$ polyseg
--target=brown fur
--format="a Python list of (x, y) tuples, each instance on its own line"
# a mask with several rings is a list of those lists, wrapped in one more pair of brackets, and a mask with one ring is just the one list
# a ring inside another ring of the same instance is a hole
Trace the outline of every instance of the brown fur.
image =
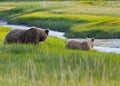
[(39, 44), (39, 42), (44, 41), (47, 39), (48, 34), (49, 30), (44, 30), (39, 28), (33, 27), (27, 30), (15, 29), (10, 31), (6, 36), (4, 42), (4, 44), (13, 43), (27, 43), (25, 44), (30, 43), (35, 44)]
[(91, 38), (93, 39), (83, 41), (77, 40), (71, 40), (67, 42), (66, 47), (66, 48), (71, 49), (76, 49), (85, 50), (89, 50), (94, 47), (94, 38)]

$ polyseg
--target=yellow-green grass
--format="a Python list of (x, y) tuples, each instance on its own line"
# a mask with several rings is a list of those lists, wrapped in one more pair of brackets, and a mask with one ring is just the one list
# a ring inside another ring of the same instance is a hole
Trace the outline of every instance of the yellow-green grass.
[[(113, 7), (109, 5), (110, 6), (101, 6), (97, 5), (99, 6), (93, 5), (87, 5), (82, 4), (78, 5), (66, 8), (62, 9), (54, 9), (49, 11), (49, 12), (56, 13), (60, 13), (67, 14), (65, 13), (72, 14), (87, 14), (98, 15), (102, 15), (115, 16), (119, 16), (120, 14), (120, 10), (119, 12), (120, 8), (120, 7)], [(119, 3), (120, 3), (119, 1), (118, 4), (116, 1), (116, 5), (120, 5)], [(95, 2), (98, 3), (100, 2)], [(77, 1), (76, 3), (78, 3)]]
[[(120, 54), (110, 54), (98, 52), (94, 50), (89, 51), (69, 50), (64, 48), (66, 43), (66, 40), (61, 39), (54, 37), (48, 37), (48, 39), (44, 42), (43, 42), (36, 46), (29, 44), (27, 45), (23, 44), (19, 44), (3, 45), (4, 38), (6, 33), (11, 29), (4, 27), (0, 27), (0, 85), (5, 86), (71, 86), (119, 86), (120, 84), (120, 71)], [(11, 10), (10, 13), (5, 15), (10, 16), (9, 22), (15, 24), (20, 24), (18, 23), (25, 24), (39, 26), (41, 26), (45, 28), (50, 28), (55, 30), (64, 31), (70, 31), (77, 32), (86, 30), (88, 28), (97, 30), (97, 27), (101, 28), (101, 30), (108, 30), (101, 27), (107, 28), (111, 27), (115, 28), (114, 30), (119, 32), (119, 17), (100, 16), (96, 15), (73, 14), (69, 13), (65, 14), (59, 13), (51, 13), (47, 12), (43, 12), (31, 13), (30, 11), (21, 11), (22, 8), (19, 7)], [(18, 12), (25, 13), (25, 14), (25, 15), (21, 14), (20, 16)], [(30, 13), (26, 15), (27, 12), (30, 12)], [(80, 3), (75, 3), (78, 4)], [(81, 28), (80, 30), (78, 29)]]
[(73, 37), (83, 37), (81, 38), (87, 37), (104, 38), (120, 38), (120, 19), (119, 17), (111, 16), (103, 16), (83, 14), (60, 14), (45, 12), (33, 12), (35, 13), (24, 14), (26, 15), (21, 15), (21, 16), (9, 19), (10, 24), (11, 23), (18, 24), (26, 24), (32, 26), (36, 26), (44, 28), (49, 28), (53, 30), (62, 31), (66, 32), (65, 35), (65, 36), (70, 38)]
[[(120, 10), (119, 4), (120, 2), (118, 1), (47, 1), (27, 2), (23, 1), (25, 2), (0, 2), (0, 10), (5, 12), (5, 14), (10, 14), (7, 16), (11, 16), (9, 15), (14, 14), (15, 16), (16, 12), (18, 14), (27, 13), (39, 11), (46, 11), (58, 13), (72, 13), (76, 14), (80, 13), (85, 14), (90, 14), (105, 15), (119, 16), (120, 15), (119, 8)], [(3, 14), (2, 16), (4, 16)]]
[(4, 34), (3, 35), (0, 39), (0, 84), (3, 86), (30, 86), (30, 85), (37, 86), (41, 86), (39, 85), (46, 86), (71, 86), (69, 85), (75, 86), (79, 86), (77, 85), (84, 86), (89, 86), (87, 85), (94, 86), (113, 86), (120, 85), (120, 71), (120, 54), (101, 53), (94, 50), (88, 51), (73, 50), (65, 49), (66, 40), (61, 39), (54, 37), (48, 37), (48, 39), (44, 42), (40, 43), (39, 45), (25, 44), (15, 44), (3, 45), (3, 40), (5, 35), (5, 31), (7, 33), (9, 29), (5, 27), (0, 27), (0, 34)]
[(120, 21), (114, 20), (106, 20), (108, 21), (104, 21), (92, 22), (84, 24), (80, 25), (82, 24), (77, 24), (72, 26), (69, 31), (65, 34), (67, 37), (79, 37), (77, 38), (82, 37), (84, 38), (85, 37), (89, 37), (102, 38), (120, 38), (120, 34), (119, 36), (120, 32), (120, 24), (119, 26)]
[(44, 28), (48, 28), (54, 30), (66, 32), (65, 35), (65, 36), (69, 38), (74, 37), (83, 37), (83, 38), (87, 36), (87, 37), (104, 38), (120, 38), (120, 17), (119, 19), (120, 12), (119, 1), (76, 1), (49, 1), (41, 1), (39, 2), (2, 2), (0, 3), (0, 7), (2, 11), (0, 11), (0, 19), (7, 19), (9, 23), (16, 24), (26, 24), (30, 26), (36, 26)]
[(4, 36), (5, 38), (6, 32), (7, 32), (11, 29), (9, 28), (5, 28), (7, 27), (0, 26), (0, 42), (1, 46), (3, 43), (2, 43), (4, 40)]
[(0, 2), (0, 18), (2, 19), (6, 19), (12, 16), (14, 16), (14, 17), (22, 14), (34, 12), (39, 11), (47, 11), (53, 9), (57, 9), (60, 8), (58, 9), (65, 8), (72, 6), (72, 3), (70, 2), (65, 2), (55, 1), (57, 2), (51, 1), (40, 1), (34, 2), (36, 1), (32, 2), (34, 1), (30, 2), (26, 2), (25, 1), (21, 2)]
[(12, 2), (0, 2), (0, 11), (4, 11), (12, 9), (19, 5), (20, 5), (20, 3)]
[[(119, 16), (120, 13), (119, 10), (120, 9), (119, 4), (120, 2), (118, 1), (39, 1), (35, 2), (36, 1), (32, 2), (0, 2), (0, 11), (6, 12), (3, 14), (10, 14), (6, 16), (16, 15), (14, 14), (18, 13), (17, 14), (29, 13), (39, 11), (47, 11), (55, 13), (67, 13), (71, 14), (69, 13), (78, 14), (80, 13), (84, 14), (105, 15)], [(0, 15), (3, 16), (5, 15)]]

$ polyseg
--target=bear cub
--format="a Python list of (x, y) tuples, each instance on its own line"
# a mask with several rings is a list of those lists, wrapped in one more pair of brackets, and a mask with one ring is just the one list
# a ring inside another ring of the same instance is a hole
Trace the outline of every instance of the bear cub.
[(90, 38), (92, 39), (86, 39), (85, 41), (75, 40), (71, 40), (67, 42), (66, 47), (66, 48), (71, 49), (76, 49), (85, 50), (89, 50), (94, 47), (94, 38)]

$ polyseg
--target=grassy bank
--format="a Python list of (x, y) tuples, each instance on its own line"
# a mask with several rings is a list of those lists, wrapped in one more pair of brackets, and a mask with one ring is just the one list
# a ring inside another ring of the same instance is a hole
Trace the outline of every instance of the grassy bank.
[[(54, 30), (61, 31), (65, 32), (65, 36), (69, 38), (82, 38), (86, 37), (105, 38), (120, 38), (120, 20), (119, 16), (120, 14), (119, 9), (120, 11), (119, 5), (119, 1), (113, 2), (107, 1), (109, 2), (102, 1), (104, 2), (94, 2), (96, 1), (90, 2), (76, 2), (78, 1), (68, 2), (70, 1), (60, 2), (61, 1), (56, 2), (52, 1), (54, 2), (37, 2), (31, 3), (33, 2), (28, 2), (24, 3), (20, 2), (20, 6), (19, 4), (14, 5), (15, 3), (16, 2), (9, 4), (13, 6), (13, 8), (6, 10), (2, 10), (0, 13), (2, 19), (6, 18), (10, 24), (25, 24), (31, 26), (36, 26), (44, 28), (48, 28)], [(4, 2), (2, 6), (7, 8), (8, 4), (7, 6)]]
[(89, 86), (87, 85), (96, 86), (113, 86), (120, 85), (120, 71), (120, 54), (107, 54), (98, 52), (94, 50), (88, 51), (69, 50), (64, 48), (66, 42), (65, 40), (53, 37), (48, 37), (48, 39), (44, 42), (43, 42), (36, 46), (30, 44), (26, 45), (24, 44), (20, 44), (16, 45), (16, 44), (7, 45), (3, 45), (3, 40), (7, 31), (11, 30), (9, 28), (1, 27), (0, 28), (0, 35), (2, 36), (0, 39), (0, 82), (2, 86), (30, 86), (30, 85), (37, 86), (41, 86), (39, 85), (46, 86), (71, 86), (69, 85), (76, 86), (78, 85), (83, 86)]
[(120, 38), (120, 22), (120, 18), (116, 17), (106, 16), (101, 16), (80, 14), (57, 14), (45, 12), (34, 12), (36, 13), (27, 14), (20, 16), (16, 18), (12, 18), (8, 21), (11, 23), (18, 24), (26, 24), (32, 26), (34, 25), (40, 27), (44, 28), (48, 28), (54, 30), (66, 32), (65, 35), (67, 37), (84, 37), (82, 38), (87, 37), (104, 38)]

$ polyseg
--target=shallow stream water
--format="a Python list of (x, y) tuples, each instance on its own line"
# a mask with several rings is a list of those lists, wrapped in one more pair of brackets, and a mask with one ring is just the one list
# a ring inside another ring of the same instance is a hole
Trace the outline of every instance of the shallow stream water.
[[(113, 53), (120, 54), (120, 39), (95, 39), (95, 45), (94, 49), (101, 52), (105, 52), (109, 53), (109, 52)], [(4, 26), (13, 28), (14, 29), (18, 28), (19, 30), (19, 28), (22, 29), (28, 29), (31, 27), (23, 25), (19, 25), (7, 24), (7, 21), (0, 20), (0, 26)], [(50, 30), (49, 34), (50, 36), (54, 36), (68, 40), (66, 39), (68, 38), (64, 37), (64, 35), (66, 33), (62, 32), (61, 32)]]

